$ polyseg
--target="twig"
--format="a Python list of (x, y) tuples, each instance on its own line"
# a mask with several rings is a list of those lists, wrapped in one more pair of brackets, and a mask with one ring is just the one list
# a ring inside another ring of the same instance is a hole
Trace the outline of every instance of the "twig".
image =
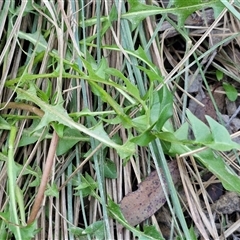
[[(44, 169), (39, 189), (33, 206), (31, 212), (28, 222), (28, 224), (31, 224), (36, 218), (38, 212), (42, 203), (44, 196), (44, 194), (51, 170), (53, 165), (54, 159), (55, 154), (59, 138), (56, 132), (54, 130), (48, 154), (46, 161), (46, 164)], [(8, 102), (10, 103), (4, 103), (0, 104), (0, 108), (5, 109), (13, 109), (13, 108), (25, 110), (34, 113), (39, 116), (42, 117), (45, 113), (40, 109), (36, 107), (32, 106), (28, 104), (22, 103)]]
[(42, 203), (44, 196), (44, 194), (48, 180), (52, 167), (57, 146), (59, 138), (56, 132), (54, 131), (53, 135), (49, 149), (48, 155), (46, 160), (46, 164), (44, 169), (40, 185), (37, 195), (35, 199), (34, 205), (33, 205), (29, 219), (27, 223), (30, 224), (35, 220), (38, 212)]
[(0, 110), (9, 109), (14, 109), (14, 108), (28, 111), (33, 113), (41, 117), (43, 117), (44, 113), (42, 110), (34, 106), (28, 104), (22, 103), (11, 102), (7, 103), (1, 103), (0, 106)]

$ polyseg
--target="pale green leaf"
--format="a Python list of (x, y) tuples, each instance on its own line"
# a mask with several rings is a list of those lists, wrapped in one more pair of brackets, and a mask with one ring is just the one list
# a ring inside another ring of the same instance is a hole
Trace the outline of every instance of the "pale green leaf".
[(3, 118), (0, 116), (0, 129), (5, 130), (10, 130), (11, 129), (11, 125)]
[(239, 190), (240, 182), (240, 177), (232, 170), (230, 168), (223, 160), (220, 156), (216, 156), (212, 151), (210, 148), (194, 155), (202, 164), (220, 180), (226, 190), (235, 192), (240, 193), (240, 188)]
[(103, 235), (102, 237), (104, 237), (104, 226), (104, 222), (102, 221), (97, 221), (87, 227), (86, 229), (82, 231), (82, 234), (89, 234), (91, 235), (99, 233), (102, 235)]
[(206, 145), (216, 150), (223, 151), (228, 151), (234, 149), (240, 149), (240, 145), (233, 141), (232, 141), (230, 136), (226, 128), (210, 117), (208, 116), (206, 116), (206, 118), (208, 122), (212, 133), (213, 139), (214, 140), (213, 143)]
[(213, 140), (211, 136), (211, 133), (209, 127), (200, 120), (193, 114), (188, 110), (187, 109), (186, 113), (191, 124), (194, 135), (197, 142), (206, 142), (204, 143), (211, 142)]
[(218, 81), (222, 80), (224, 75), (222, 71), (218, 70), (216, 70), (216, 76)]
[(46, 51), (48, 44), (47, 42), (41, 33), (37, 31), (34, 33), (27, 33), (20, 31), (18, 31), (18, 36), (21, 40), (22, 39), (26, 40), (32, 43), (36, 48), (36, 52), (38, 53), (44, 51)]
[(227, 83), (223, 83), (223, 87), (229, 100), (234, 102), (237, 98), (238, 96), (238, 92), (236, 88), (232, 85)]
[(58, 198), (59, 196), (59, 191), (57, 186), (56, 183), (54, 183), (50, 186), (51, 185), (48, 185), (46, 190), (45, 191), (45, 195), (48, 196), (52, 196)]

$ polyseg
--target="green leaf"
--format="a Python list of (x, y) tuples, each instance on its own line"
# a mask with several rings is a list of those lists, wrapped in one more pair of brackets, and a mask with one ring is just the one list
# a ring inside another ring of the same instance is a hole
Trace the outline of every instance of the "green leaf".
[(7, 161), (8, 159), (7, 155), (3, 154), (5, 153), (0, 152), (0, 161)]
[(223, 87), (229, 100), (234, 102), (237, 98), (238, 96), (238, 92), (234, 86), (230, 84), (226, 83), (223, 83)]
[(209, 127), (200, 120), (193, 114), (188, 110), (187, 109), (186, 113), (191, 124), (194, 135), (197, 142), (212, 142), (213, 138), (212, 140), (211, 133)]
[(216, 76), (218, 81), (222, 80), (224, 75), (222, 71), (218, 70), (216, 70)]
[[(152, 226), (144, 225), (143, 228), (145, 234), (152, 237), (157, 240), (162, 240), (164, 239), (160, 234), (158, 230), (157, 230), (155, 226)], [(140, 240), (145, 240), (145, 239), (143, 236), (138, 239)]]
[(39, 129), (39, 125), (44, 127), (44, 123), (48, 125), (51, 121), (55, 121), (60, 123), (71, 128), (73, 128), (90, 136), (98, 140), (102, 143), (108, 146), (116, 149), (119, 155), (125, 158), (131, 156), (135, 150), (132, 144), (128, 146), (124, 145), (119, 145), (112, 141), (102, 127), (97, 129), (87, 129), (84, 125), (74, 122), (69, 116), (66, 111), (60, 103), (54, 106), (44, 102), (40, 98), (36, 96), (36, 90), (32, 85), (29, 90), (25, 90), (18, 88), (16, 90), (18, 94), (18, 98), (21, 99), (33, 102), (39, 106), (45, 113), (40, 123), (35, 130)]
[[(226, 190), (233, 191), (239, 193), (240, 193), (240, 188), (239, 190), (240, 183), (240, 179), (238, 175), (232, 170), (230, 168), (223, 160), (221, 157), (213, 153), (212, 149), (207, 149), (205, 150), (195, 154), (194, 155), (200, 163), (201, 163), (220, 180)], [(170, 153), (170, 155), (182, 154), (188, 152), (195, 150), (197, 150), (197, 148), (190, 147), (186, 145), (176, 143), (172, 143), (170, 148), (167, 153)]]
[(6, 212), (0, 212), (0, 239), (8, 239), (8, 234), (10, 234), (6, 231), (7, 227), (7, 223), (10, 219), (10, 212), (8, 211), (4, 211)]
[(67, 230), (75, 236), (73, 237), (83, 237), (80, 239), (86, 240), (84, 239), (88, 239), (86, 238), (88, 237), (84, 238), (82, 232), (84, 229), (77, 227), (71, 227)]
[[(156, 123), (156, 127), (157, 131), (161, 131), (163, 126), (168, 119), (172, 116), (173, 95), (172, 94), (168, 89), (167, 86), (164, 85), (158, 92), (160, 103), (159, 108), (160, 106), (160, 111), (157, 122)], [(152, 108), (151, 110), (151, 117), (152, 115)]]
[(186, 139), (180, 139), (176, 137), (174, 133), (168, 132), (155, 132), (154, 135), (160, 139), (168, 142), (181, 144), (192, 143), (194, 142), (192, 141), (190, 141)]
[(52, 83), (48, 78), (46, 83), (47, 85), (46, 90), (42, 91), (41, 89), (37, 88), (37, 93), (38, 95), (43, 101), (48, 102), (50, 101), (50, 98), (52, 94)]
[(95, 82), (91, 81), (89, 81), (89, 85), (90, 85), (93, 92), (103, 100), (101, 101), (107, 102), (115, 111), (118, 114), (122, 121), (123, 126), (126, 127), (130, 127), (132, 126), (130, 118), (125, 114), (121, 106), (111, 97), (109, 93), (108, 93), (99, 85)]
[[(94, 180), (88, 173), (85, 173), (85, 178), (82, 174), (81, 177), (81, 181), (82, 182), (78, 183), (78, 187), (77, 187), (73, 189), (82, 191), (83, 198), (84, 197), (91, 195), (94, 195), (94, 191), (98, 186), (97, 182), (95, 181)], [(74, 195), (78, 195), (80, 194), (76, 194)]]
[[(131, 143), (131, 139), (129, 136), (129, 139), (122, 145), (122, 148), (126, 150), (127, 151), (121, 151), (123, 150), (119, 151), (117, 148), (117, 152), (122, 159), (124, 159), (128, 160), (130, 155), (133, 155), (135, 152), (135, 145), (132, 141)], [(131, 153), (129, 156), (130, 151)]]
[(5, 130), (10, 130), (11, 129), (11, 125), (3, 118), (0, 116), (0, 129)]
[(96, 74), (96, 70), (93, 69), (90, 63), (85, 60), (86, 59), (81, 59), (83, 62), (89, 74), (85, 79), (88, 80), (89, 85), (91, 86), (91, 91), (92, 89), (93, 93), (100, 97), (102, 101), (107, 102), (114, 110), (119, 116), (121, 118), (123, 126), (126, 127), (131, 127), (131, 120), (124, 112), (122, 107), (113, 99), (109, 93), (104, 90), (100, 83), (112, 85), (113, 85), (117, 86), (110, 81), (109, 81), (104, 78), (102, 78), (97, 75)]
[(189, 232), (191, 236), (191, 240), (196, 240), (199, 238), (197, 238), (195, 230), (193, 226), (191, 226), (189, 230)]
[[(108, 68), (108, 64), (106, 59), (102, 57), (101, 61), (100, 62), (96, 68), (95, 70), (93, 67), (94, 73), (94, 75), (107, 80), (109, 78), (108, 75), (107, 73), (106, 75), (106, 69)], [(93, 59), (94, 63), (93, 62), (94, 66), (96, 64), (95, 59)], [(91, 77), (92, 72), (90, 75)]]
[(133, 124), (137, 130), (141, 132), (145, 132), (146, 128), (148, 125), (148, 120), (146, 114), (145, 114), (143, 115), (142, 115), (132, 119)]
[[(220, 156), (218, 156), (214, 153), (212, 149), (206, 149), (206, 150), (199, 152), (194, 155), (206, 168), (216, 176), (217, 176), (222, 183), (225, 188), (230, 191), (240, 192), (239, 186), (240, 182), (239, 176), (233, 171), (227, 165)], [(178, 142), (176, 141), (181, 134), (186, 135), (186, 126), (179, 130), (181, 131), (176, 134), (171, 133), (172, 135), (161, 133), (163, 137), (162, 138), (166, 139), (171, 142), (171, 146), (164, 149), (167, 154), (174, 155), (178, 154), (178, 155), (196, 150), (198, 149), (196, 146), (188, 144), (188, 146), (184, 140)], [(208, 121), (212, 132), (215, 126), (217, 130), (214, 135), (220, 134), (220, 135), (216, 137), (221, 139), (221, 135), (222, 130), (225, 132), (222, 138), (226, 138), (222, 144), (226, 149), (226, 145), (230, 145), (232, 144), (235, 146), (230, 146), (231, 149), (238, 144), (232, 142), (229, 135), (225, 128), (214, 120), (207, 116)], [(212, 145), (219, 145), (218, 140), (215, 143), (215, 137)], [(187, 143), (194, 143), (194, 141), (190, 141)], [(211, 146), (209, 143), (210, 147), (216, 148), (216, 146)], [(222, 127), (219, 129), (220, 125)], [(157, 136), (160, 134), (158, 132)], [(225, 130), (221, 129), (224, 128)], [(168, 135), (169, 137), (165, 136)], [(187, 126), (187, 124), (184, 125)]]
[(149, 129), (147, 130), (139, 135), (139, 136), (132, 138), (131, 141), (132, 142), (140, 146), (146, 146), (152, 141), (157, 138), (156, 137), (154, 134), (153, 135), (151, 129)]
[[(107, 73), (119, 78), (123, 80), (126, 86), (126, 92), (133, 97), (146, 109), (145, 103), (144, 102), (140, 96), (140, 94), (138, 88), (134, 84), (130, 82), (130, 80), (123, 75), (119, 70), (111, 68), (109, 68), (105, 70)], [(128, 100), (134, 104), (136, 102), (132, 102), (130, 98), (130, 100)], [(128, 96), (125, 97), (128, 99)], [(124, 93), (123, 94), (124, 96)]]
[[(186, 122), (182, 124), (179, 129), (178, 129), (174, 132), (174, 136), (178, 139), (180, 140), (184, 140), (188, 139), (189, 131), (189, 124)], [(171, 133), (171, 128), (170, 131)]]
[(97, 221), (93, 223), (83, 230), (82, 232), (83, 236), (84, 234), (97, 235), (97, 233), (100, 233), (102, 236), (101, 240), (102, 238), (103, 240), (104, 234), (104, 222), (102, 221)]
[(133, 55), (137, 56), (138, 60), (139, 59), (149, 67), (151, 71), (157, 74), (159, 74), (158, 79), (162, 79), (162, 77), (159, 70), (157, 68), (152, 62), (152, 61), (149, 60), (149, 58), (144, 50), (140, 45), (137, 50), (133, 51), (132, 50)]
[(220, 13), (223, 10), (224, 6), (219, 0), (207, 0), (209, 1), (195, 0), (186, 1), (180, 0), (173, 0), (172, 3), (176, 6), (172, 8), (166, 8), (168, 9), (143, 4), (138, 1), (134, 0), (129, 0), (130, 5), (130, 9), (127, 13), (123, 14), (122, 13), (122, 18), (127, 19), (132, 22), (132, 30), (133, 30), (139, 25), (141, 21), (147, 17), (160, 14), (162, 15), (170, 13), (178, 16), (178, 25), (182, 27), (187, 17), (194, 12), (201, 9), (208, 8), (213, 8), (215, 17), (217, 17)]
[(239, 193), (240, 193), (240, 188), (239, 190), (240, 183), (240, 179), (238, 175), (225, 163), (221, 157), (217, 156), (213, 153), (211, 149), (208, 149), (194, 155), (202, 164), (220, 180), (226, 190), (233, 191)]
[[(51, 111), (44, 111), (44, 113), (45, 113), (37, 127), (32, 131), (34, 132), (40, 129), (41, 129), (46, 126), (49, 126), (49, 124), (56, 121), (61, 124), (66, 125), (65, 121), (62, 121), (62, 119), (57, 119), (55, 115), (51, 114), (54, 112), (58, 112), (59, 115), (63, 116), (70, 121), (71, 119), (68, 115), (66, 111), (63, 107), (63, 104), (61, 103), (59, 103), (55, 105), (51, 105)], [(56, 130), (58, 133), (59, 135), (60, 131), (63, 131), (63, 128), (59, 129), (58, 127)], [(60, 126), (59, 124), (58, 126)], [(61, 133), (60, 135), (62, 135)]]
[(75, 130), (68, 127), (64, 128), (63, 137), (59, 139), (59, 140), (56, 152), (57, 156), (61, 155), (67, 152), (76, 144), (81, 141), (85, 142), (90, 140), (89, 139), (88, 137), (84, 137), (80, 132)]
[(52, 135), (48, 134), (48, 129), (47, 127), (44, 131), (44, 133), (42, 133), (42, 130), (40, 130), (33, 132), (35, 128), (39, 125), (40, 121), (39, 119), (34, 119), (31, 126), (28, 128), (24, 129), (22, 135), (21, 133), (21, 138), (19, 142), (18, 147), (27, 146), (27, 145), (35, 143), (37, 140), (41, 140), (40, 141), (44, 139), (51, 139)]
[(209, 124), (212, 134), (214, 140), (213, 143), (206, 145), (216, 150), (223, 151), (228, 151), (234, 149), (240, 149), (240, 145), (233, 141), (232, 141), (230, 136), (226, 128), (220, 124), (210, 117), (208, 116), (206, 116), (206, 118)]
[(198, 8), (201, 6), (199, 6), (202, 2), (202, 0), (190, 0), (186, 1), (178, 0), (173, 0), (173, 3), (177, 9), (181, 8), (182, 10), (180, 14), (179, 12), (177, 13), (178, 17), (178, 22), (179, 26), (185, 25), (184, 24), (185, 20), (194, 12), (200, 9), (204, 7), (203, 5), (201, 8)]
[[(36, 6), (38, 9), (41, 8), (41, 6), (35, 3), (34, 6), (35, 4), (35, 9), (33, 6), (32, 1), (27, 1), (26, 7), (24, 9), (23, 15), (21, 16), (25, 16), (30, 13), (34, 13), (33, 12), (32, 10), (36, 9)], [(21, 6), (14, 8), (9, 8), (9, 11), (14, 14), (17, 15), (19, 15), (21, 8)]]
[[(35, 236), (38, 231), (37, 229), (36, 231), (37, 226), (37, 222), (35, 221), (31, 224), (26, 225), (28, 226), (21, 226), (20, 230), (22, 238), (23, 239), (34, 239)], [(9, 224), (9, 229), (13, 232), (15, 236), (17, 236), (16, 233), (16, 228), (11, 224)]]
[(89, 183), (85, 182), (83, 182), (79, 184), (78, 187), (75, 188), (75, 190), (82, 190), (90, 187)]
[(50, 186), (51, 185), (48, 185), (46, 190), (45, 191), (45, 195), (48, 196), (52, 196), (58, 198), (59, 196), (59, 191), (57, 186), (56, 183), (54, 183)]
[(163, 78), (160, 73), (158, 69), (157, 68), (154, 72), (153, 70), (155, 67), (152, 68), (152, 69), (148, 69), (144, 67), (140, 66), (137, 66), (139, 69), (146, 73), (150, 81), (157, 81), (163, 83)]
[(116, 179), (117, 177), (117, 169), (116, 165), (113, 161), (109, 160), (105, 160), (104, 163), (104, 176), (107, 178)]
[(36, 52), (38, 53), (44, 51), (46, 51), (48, 44), (45, 39), (41, 33), (37, 31), (34, 33), (27, 33), (19, 31), (18, 32), (18, 36), (21, 40), (22, 39), (26, 40), (32, 43), (36, 48)]
[[(156, 133), (153, 133), (152, 130), (159, 132), (161, 132), (162, 128), (165, 123), (172, 115), (172, 108), (173, 100), (172, 95), (165, 85), (158, 91), (156, 91), (151, 94), (150, 99), (150, 108), (147, 113), (146, 113), (142, 116), (135, 118), (134, 121), (137, 125), (141, 124), (139, 130), (144, 129), (144, 132), (140, 134), (140, 135), (131, 139), (131, 142), (133, 142), (141, 146), (146, 146), (150, 142), (156, 138)], [(139, 123), (137, 123), (137, 120), (139, 120)], [(150, 119), (147, 118), (149, 117)]]

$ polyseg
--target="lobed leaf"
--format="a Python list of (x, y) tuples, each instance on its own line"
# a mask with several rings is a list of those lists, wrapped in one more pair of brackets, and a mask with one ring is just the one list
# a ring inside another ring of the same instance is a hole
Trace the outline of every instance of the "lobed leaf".
[[(99, 125), (92, 129), (87, 129), (84, 125), (74, 122), (69, 116), (66, 111), (61, 104), (56, 104), (58, 105), (53, 106), (43, 101), (38, 97), (36, 95), (36, 91), (32, 85), (28, 91), (19, 88), (16, 90), (18, 94), (19, 99), (25, 100), (33, 102), (39, 106), (45, 113), (40, 123), (35, 129), (35, 131), (39, 129), (44, 126), (48, 126), (52, 122), (57, 122), (71, 128), (75, 129), (92, 137), (98, 140), (102, 143), (110, 147), (115, 148), (120, 155), (125, 158), (131, 156), (135, 151), (134, 144), (123, 145), (119, 145), (112, 141), (102, 127)], [(124, 118), (125, 114), (123, 117)]]
[(176, 15), (178, 18), (178, 24), (180, 27), (184, 25), (186, 18), (194, 12), (201, 9), (208, 8), (212, 7), (214, 9), (215, 17), (217, 17), (223, 9), (224, 7), (223, 3), (222, 3), (218, 0), (209, 0), (205, 1), (199, 0), (192, 0), (188, 1), (178, 0), (173, 0), (172, 3), (176, 7), (168, 8), (163, 8), (149, 5), (143, 4), (135, 0), (129, 0), (130, 6), (130, 10), (126, 13), (121, 16), (122, 18), (127, 19), (131, 22), (132, 26), (132, 30), (133, 30), (139, 25), (141, 21), (147, 17), (159, 14), (163, 15), (166, 14), (170, 13)]

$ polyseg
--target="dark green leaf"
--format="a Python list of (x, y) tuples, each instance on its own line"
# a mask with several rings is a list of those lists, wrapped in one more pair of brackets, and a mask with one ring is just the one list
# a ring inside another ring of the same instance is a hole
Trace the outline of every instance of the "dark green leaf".
[[(92, 195), (93, 191), (98, 187), (97, 181), (96, 183), (93, 178), (87, 173), (85, 175), (85, 178), (82, 174), (81, 177), (81, 181), (82, 182), (78, 183), (78, 187), (77, 187), (73, 189), (82, 191), (83, 198), (84, 197), (91, 195)], [(74, 195), (78, 195), (80, 194), (76, 194)]]
[(160, 112), (159, 117), (156, 124), (156, 129), (159, 131), (161, 131), (163, 126), (168, 119), (172, 116), (172, 110), (173, 100), (173, 96), (171, 92), (170, 92), (166, 86), (164, 86), (157, 92), (159, 92), (160, 100)]
[(104, 176), (107, 178), (116, 179), (117, 177), (117, 170), (116, 165), (113, 161), (109, 160), (105, 160), (104, 163)]
[(126, 85), (126, 92), (130, 95), (145, 107), (145, 103), (142, 100), (140, 96), (139, 90), (138, 89), (134, 84), (130, 82), (130, 80), (123, 75), (119, 70), (111, 68), (109, 68), (104, 71), (108, 73), (123, 80), (125, 85)]
[(132, 30), (133, 30), (139, 25), (141, 21), (147, 17), (160, 14), (162, 15), (170, 13), (176, 15), (178, 18), (178, 25), (182, 27), (187, 17), (194, 12), (201, 9), (208, 8), (212, 7), (214, 10), (214, 14), (216, 18), (220, 13), (223, 10), (224, 6), (219, 0), (208, 0), (210, 1), (194, 0), (187, 1), (179, 0), (173, 0), (172, 2), (175, 6), (176, 7), (168, 8), (162, 8), (154, 6), (148, 5), (143, 4), (138, 1), (134, 0), (129, 0), (130, 5), (130, 9), (127, 13), (123, 14), (122, 13), (122, 18), (128, 19), (132, 24)]
[[(145, 234), (152, 237), (157, 240), (162, 240), (164, 239), (160, 234), (158, 230), (157, 230), (155, 226), (152, 226), (144, 225), (143, 229)], [(145, 240), (145, 238), (144, 237), (140, 237), (139, 240)]]
[(131, 143), (132, 142), (140, 146), (146, 146), (157, 137), (151, 133), (151, 129), (149, 129), (138, 136), (131, 139)]
[(42, 130), (40, 130), (33, 132), (35, 128), (39, 125), (40, 121), (39, 119), (34, 119), (31, 126), (23, 131), (23, 134), (21, 134), (21, 139), (20, 139), (18, 147), (20, 147), (35, 143), (38, 140), (47, 139), (51, 139), (52, 137), (52, 135), (48, 134), (48, 129), (50, 128), (46, 128), (44, 131), (44, 133), (42, 133)]
[(161, 82), (161, 83), (163, 82), (163, 78), (160, 74), (158, 69), (157, 68), (154, 72), (152, 69), (148, 69), (144, 67), (140, 66), (138, 66), (139, 69), (146, 73), (150, 81), (154, 82), (155, 81)]
[(81, 141), (85, 141), (83, 142), (89, 141), (89, 138), (85, 137), (83, 137), (81, 133), (78, 131), (74, 129), (68, 128), (69, 127), (65, 128), (63, 133), (63, 137), (59, 139), (59, 140), (56, 152), (57, 156), (61, 155), (65, 153), (71, 149), (75, 144)]

